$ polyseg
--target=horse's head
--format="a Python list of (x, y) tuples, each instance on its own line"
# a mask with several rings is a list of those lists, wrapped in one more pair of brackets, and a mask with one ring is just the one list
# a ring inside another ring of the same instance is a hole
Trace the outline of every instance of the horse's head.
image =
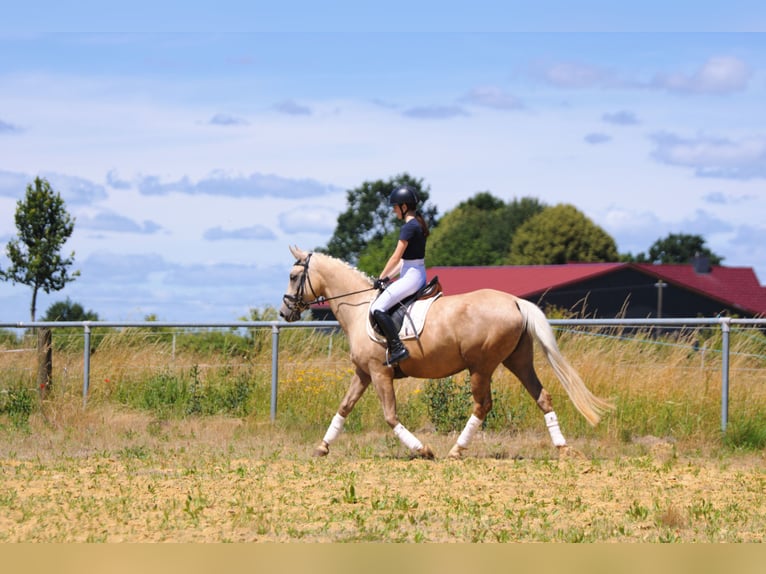
[(311, 285), (311, 281), (309, 277), (309, 263), (311, 259), (311, 253), (308, 254), (296, 247), (291, 246), (290, 251), (296, 259), (291, 270), (287, 290), (283, 297), (279, 313), (286, 321), (291, 322), (298, 320), (303, 312), (308, 309), (312, 301), (316, 300), (316, 295)]

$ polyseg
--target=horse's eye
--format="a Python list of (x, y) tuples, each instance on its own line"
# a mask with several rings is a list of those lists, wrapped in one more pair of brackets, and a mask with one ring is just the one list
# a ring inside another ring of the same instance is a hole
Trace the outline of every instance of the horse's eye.
[(296, 280), (297, 279), (297, 275), (293, 274), (290, 275), (290, 280), (291, 282)]

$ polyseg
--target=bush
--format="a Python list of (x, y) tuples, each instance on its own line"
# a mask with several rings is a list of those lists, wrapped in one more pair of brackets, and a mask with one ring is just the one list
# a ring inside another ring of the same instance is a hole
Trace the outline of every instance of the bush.
[(25, 428), (28, 426), (29, 418), (34, 409), (35, 401), (34, 392), (29, 389), (26, 385), (18, 384), (6, 389), (0, 393), (0, 414), (7, 415), (14, 427), (21, 428)]
[(470, 387), (470, 381), (464, 378), (462, 383), (457, 383), (454, 376), (443, 379), (430, 379), (426, 381), (423, 391), (423, 398), (426, 402), (429, 417), (438, 432), (448, 432), (462, 429), (470, 415), (472, 403), (472, 397)]
[(186, 373), (176, 374), (169, 371), (161, 372), (143, 381), (134, 384), (124, 383), (117, 388), (116, 397), (118, 401), (131, 407), (153, 411), (160, 418), (170, 418), (196, 414), (204, 415), (223, 414), (238, 416), (247, 416), (253, 408), (251, 398), (254, 392), (255, 384), (244, 372), (233, 376), (225, 369), (213, 374), (210, 381), (204, 382), (199, 367), (195, 365)]
[(746, 418), (734, 422), (728, 425), (723, 440), (724, 444), (728, 447), (733, 449), (752, 450), (761, 450), (766, 448), (766, 422), (760, 419)]

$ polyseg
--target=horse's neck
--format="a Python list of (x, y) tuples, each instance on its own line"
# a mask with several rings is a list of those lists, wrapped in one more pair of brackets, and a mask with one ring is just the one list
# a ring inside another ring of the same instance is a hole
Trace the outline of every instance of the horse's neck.
[(373, 295), (368, 281), (361, 272), (336, 259), (323, 257), (321, 270), (324, 287), (324, 296), (328, 298), (331, 310), (345, 332), (366, 326), (364, 321), (368, 310), (368, 303)]

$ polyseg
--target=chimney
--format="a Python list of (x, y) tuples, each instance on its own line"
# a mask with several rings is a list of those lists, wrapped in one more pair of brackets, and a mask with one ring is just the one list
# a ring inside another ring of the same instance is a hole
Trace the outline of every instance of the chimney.
[(697, 252), (693, 258), (692, 262), (695, 272), (699, 274), (707, 274), (711, 272), (711, 267), (709, 257), (704, 256)]

